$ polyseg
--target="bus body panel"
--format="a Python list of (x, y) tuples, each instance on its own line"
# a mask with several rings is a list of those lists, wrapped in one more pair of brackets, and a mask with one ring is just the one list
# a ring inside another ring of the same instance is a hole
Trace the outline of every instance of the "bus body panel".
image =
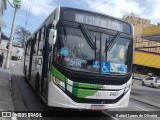
[[(130, 93), (131, 91), (131, 89), (129, 89), (125, 95), (116, 103), (112, 104), (96, 104), (78, 103), (75, 102), (69, 97), (58, 87), (54, 84), (52, 83), (54, 82), (49, 82), (49, 88), (48, 86), (49, 91), (48, 96), (48, 106), (53, 106), (65, 108), (78, 109), (91, 109), (91, 106), (94, 105), (104, 105), (104, 108), (103, 109), (119, 108), (124, 108), (128, 106)], [(127, 83), (129, 85), (132, 81), (132, 77)]]

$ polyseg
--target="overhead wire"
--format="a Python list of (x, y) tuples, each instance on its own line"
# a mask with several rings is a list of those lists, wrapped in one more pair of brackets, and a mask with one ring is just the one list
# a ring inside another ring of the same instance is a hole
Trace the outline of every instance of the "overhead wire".
[(109, 8), (106, 10), (109, 10), (113, 8), (122, 4), (124, 4), (124, 1), (120, 3)]
[[(118, 3), (119, 0), (113, 0), (111, 1), (110, 1), (102, 3), (98, 6), (96, 7), (99, 7), (102, 9), (109, 5), (116, 3)], [(103, 7), (100, 7), (101, 5)]]
[(28, 25), (29, 18), (31, 14), (32, 8), (33, 8), (34, 0), (31, 0), (29, 4), (29, 1), (27, 1), (27, 9), (26, 13), (25, 26), (25, 30), (27, 27), (27, 23)]
[[(104, 12), (105, 11), (120, 5), (120, 4), (124, 3), (125, 1), (122, 2), (122, 1), (116, 0), (111, 2), (110, 1), (107, 4), (102, 3), (103, 7), (99, 7), (100, 9), (97, 11), (102, 12), (102, 11)], [(107, 7), (105, 8), (105, 6), (107, 6), (107, 5), (115, 4), (114, 6), (112, 5), (111, 7), (108, 8)], [(98, 7), (98, 6), (97, 7)]]
[(29, 11), (28, 13), (29, 9), (29, 0), (27, 0), (26, 7), (27, 7), (25, 20), (25, 29), (27, 24), (28, 23), (26, 23), (28, 15)]
[(12, 6), (14, 9), (15, 7), (15, 6), (11, 4), (9, 0), (7, 0), (11, 7)]
[[(101, 6), (102, 6), (107, 3), (108, 3), (108, 1), (102, 2), (98, 2), (100, 1), (96, 2), (96, 5), (100, 7)], [(109, 0), (109, 2), (110, 2), (110, 1)]]

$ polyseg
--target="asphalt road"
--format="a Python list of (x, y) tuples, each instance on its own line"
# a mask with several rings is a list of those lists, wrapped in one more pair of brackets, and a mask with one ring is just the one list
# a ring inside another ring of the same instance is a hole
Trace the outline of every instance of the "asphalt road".
[(142, 100), (151, 104), (159, 107), (160, 109), (160, 88), (152, 88), (148, 86), (142, 86), (140, 83), (142, 82), (137, 83), (139, 84), (134, 84), (132, 87), (131, 93), (133, 97), (134, 96), (136, 98), (141, 98), (138, 100), (144, 99)]
[[(153, 115), (153, 114), (157, 115), (157, 111), (160, 111), (160, 109), (155, 107), (151, 105), (145, 104), (141, 102), (131, 99), (130, 98), (130, 102), (128, 108), (122, 109), (114, 109), (107, 111), (100, 112), (94, 111), (70, 111), (62, 109), (55, 108), (51, 108), (46, 106), (43, 103), (35, 93), (28, 83), (25, 82), (23, 73), (22, 72), (22, 63), (14, 62), (11, 63), (12, 82), (15, 100), (15, 110), (18, 111), (55, 111), (55, 114), (53, 115), (54, 117), (55, 115), (54, 120), (64, 119), (62, 120), (70, 119), (70, 117), (77, 119), (86, 120), (90, 119), (93, 120), (107, 120), (119, 120), (130, 120), (134, 119), (139, 120), (145, 119), (146, 120), (159, 120), (159, 118), (153, 117), (137, 117), (137, 115), (141, 113), (142, 115), (146, 114)], [(143, 93), (147, 94), (146, 92), (150, 91), (151, 93), (156, 89), (150, 89), (149, 87), (145, 87), (144, 89), (143, 87)], [(50, 120), (54, 118), (42, 118), (42, 120)], [(135, 90), (141, 89), (141, 86), (137, 86)], [(38, 119), (34, 118), (31, 119), (34, 120), (39, 120), (39, 117)], [(125, 116), (127, 113), (128, 117)], [(141, 111), (139, 112), (137, 114), (137, 111)], [(155, 97), (154, 95), (151, 97)], [(117, 114), (117, 118), (115, 117)], [(17, 90), (20, 89), (20, 91)], [(137, 92), (136, 92), (137, 94), (139, 93)]]

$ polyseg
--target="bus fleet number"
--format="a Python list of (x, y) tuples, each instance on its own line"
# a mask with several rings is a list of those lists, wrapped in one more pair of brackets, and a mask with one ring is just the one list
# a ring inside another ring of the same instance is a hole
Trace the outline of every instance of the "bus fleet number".
[(118, 92), (110, 92), (110, 96), (117, 96), (118, 94)]

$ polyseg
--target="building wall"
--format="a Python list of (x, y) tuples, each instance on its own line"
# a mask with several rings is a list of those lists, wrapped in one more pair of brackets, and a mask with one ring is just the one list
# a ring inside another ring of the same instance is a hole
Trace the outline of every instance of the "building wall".
[(134, 58), (134, 64), (141, 65), (141, 66), (145, 66), (155, 68), (160, 68), (160, 63), (159, 65), (160, 61), (160, 55), (156, 53), (152, 53), (141, 51), (135, 51), (135, 57), (134, 55), (135, 60)]
[[(19, 47), (12, 46), (11, 51), (11, 56), (18, 56), (23, 57), (24, 51), (24, 49)], [(2, 40), (1, 44), (0, 45), (0, 55), (3, 51), (5, 58), (7, 54), (7, 48), (6, 48), (8, 40), (6, 43), (6, 40)]]
[[(148, 73), (152, 73), (152, 75), (156, 76), (160, 76), (159, 68), (160, 48), (155, 46), (160, 46), (160, 42), (151, 41), (144, 39), (141, 38), (141, 36), (143, 28), (145, 28), (154, 26), (156, 26), (150, 23), (152, 22), (148, 19), (141, 18), (141, 17), (136, 15), (132, 13), (130, 14), (128, 14), (124, 15), (122, 19), (133, 25), (134, 29), (134, 44), (135, 48), (139, 48), (139, 50), (134, 52), (134, 61), (133, 72), (136, 73), (142, 74), (144, 75), (148, 75)], [(143, 47), (154, 47), (156, 48), (141, 48)], [(148, 52), (145, 52), (146, 51)], [(156, 61), (158, 62), (155, 62)]]
[[(134, 26), (134, 44), (135, 48), (145, 47), (149, 47), (160, 46), (160, 42), (151, 41), (147, 40), (141, 38), (141, 35), (143, 28), (155, 26), (152, 24), (151, 24), (149, 19), (139, 18), (141, 17), (134, 15), (136, 14), (130, 13), (132, 14), (128, 14), (124, 15), (122, 19), (126, 21)], [(141, 48), (141, 50), (152, 52), (156, 53), (160, 53), (160, 47), (156, 47), (158, 48)]]

